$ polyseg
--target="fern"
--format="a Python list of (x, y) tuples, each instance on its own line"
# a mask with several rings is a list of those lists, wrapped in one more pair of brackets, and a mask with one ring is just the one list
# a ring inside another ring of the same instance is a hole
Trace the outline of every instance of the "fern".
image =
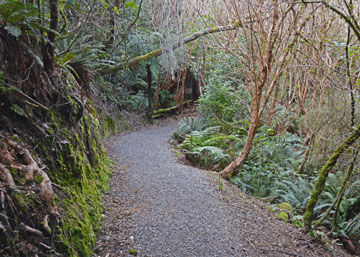
[[(229, 136), (219, 133), (220, 128), (217, 126), (213, 127), (209, 127), (201, 131), (193, 131), (189, 134), (188, 134), (183, 142), (180, 146), (188, 158), (192, 161), (199, 164), (204, 167), (216, 170), (225, 167), (231, 160), (230, 155), (226, 152), (228, 144), (224, 144), (225, 141), (238, 139), (234, 136)], [(192, 123), (188, 121), (186, 122), (184, 121), (178, 131), (184, 133), (190, 129)]]
[[(339, 214), (339, 219), (340, 223), (346, 221), (350, 215), (355, 206), (360, 202), (360, 188), (359, 190), (360, 181), (355, 181), (347, 187), (344, 193), (339, 209), (340, 213)], [(330, 206), (334, 200), (341, 186), (343, 178), (343, 172), (339, 172), (336, 174), (329, 174), (325, 187), (324, 191), (320, 198), (320, 200), (316, 209), (319, 215), (322, 206)]]
[(206, 146), (202, 147), (198, 147), (194, 148), (191, 154), (195, 155), (199, 155), (198, 156), (200, 160), (204, 165), (208, 167), (210, 166), (217, 165), (218, 167), (222, 167), (229, 162), (230, 162), (231, 158), (228, 154), (225, 154), (223, 150), (220, 148), (213, 146)]
[(309, 181), (304, 179), (300, 177), (296, 178), (298, 179), (284, 180), (276, 184), (276, 188), (274, 191), (274, 195), (279, 196), (282, 201), (287, 202), (297, 209), (304, 209), (308, 200), (313, 186)]
[(201, 146), (208, 146), (222, 144), (220, 145), (227, 144), (230, 139), (230, 141), (234, 141), (239, 140), (239, 138), (233, 135), (220, 135), (218, 136), (213, 137), (209, 139), (208, 139), (201, 143)]
[(185, 139), (186, 135), (191, 133), (193, 131), (202, 131), (204, 127), (203, 120), (197, 117), (186, 117), (182, 119), (181, 119), (178, 125), (178, 128), (176, 132), (175, 133), (175, 137), (180, 141)]
[(22, 108), (16, 104), (14, 104), (10, 106), (10, 109), (14, 112), (20, 116), (25, 117), (27, 117), (27, 115), (23, 108)]
[(349, 236), (355, 237), (356, 238), (360, 238), (360, 214), (354, 217), (354, 218), (347, 222), (346, 226), (344, 228), (345, 233)]
[(18, 26), (19, 24), (26, 25), (34, 25), (37, 20), (38, 15), (36, 14), (38, 13), (36, 8), (29, 4), (25, 4), (21, 1), (15, 0), (1, 0), (0, 3), (0, 16), (5, 24), (8, 25), (16, 25)]

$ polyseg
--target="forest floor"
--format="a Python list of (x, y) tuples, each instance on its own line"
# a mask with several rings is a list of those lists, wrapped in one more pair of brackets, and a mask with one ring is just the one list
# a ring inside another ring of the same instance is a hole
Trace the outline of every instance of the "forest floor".
[(269, 210), (269, 205), (240, 191), (236, 186), (219, 179), (215, 173), (198, 169), (180, 163), (169, 142), (170, 135), (176, 128), (176, 122), (154, 126), (111, 138), (107, 142), (108, 153), (113, 158), (115, 165), (109, 191), (104, 195), (105, 211), (94, 256), (108, 257), (129, 256), (174, 256), (178, 257), (193, 256), (203, 257), (216, 256), (348, 256), (338, 247), (326, 247), (314, 240), (300, 229), (276, 219), (274, 213)]

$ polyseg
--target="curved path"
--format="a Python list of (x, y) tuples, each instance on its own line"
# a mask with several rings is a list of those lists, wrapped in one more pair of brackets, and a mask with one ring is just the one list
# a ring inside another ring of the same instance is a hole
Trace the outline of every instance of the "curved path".
[(314, 242), (310, 238), (294, 227), (277, 220), (264, 203), (242, 193), (237, 188), (222, 180), (212, 173), (178, 163), (175, 155), (167, 142), (171, 134), (176, 128), (176, 124), (169, 124), (164, 126), (151, 128), (112, 138), (108, 151), (116, 162), (116, 166), (110, 185), (110, 189), (105, 198), (105, 211), (96, 251), (97, 256), (131, 256), (129, 252), (136, 250), (138, 256), (177, 256), (181, 257), (190, 256), (315, 256), (343, 256), (340, 252), (332, 253), (322, 246)]

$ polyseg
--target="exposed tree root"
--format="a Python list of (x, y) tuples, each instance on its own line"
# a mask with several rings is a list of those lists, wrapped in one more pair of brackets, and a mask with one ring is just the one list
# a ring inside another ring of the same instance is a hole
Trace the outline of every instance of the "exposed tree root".
[[(56, 208), (53, 204), (54, 193), (51, 182), (46, 172), (45, 172), (39, 167), (37, 162), (34, 159), (29, 151), (19, 144), (12, 140), (5, 140), (1, 143), (0, 154), (0, 173), (1, 177), (0, 180), (8, 186), (11, 190), (16, 191), (16, 186), (12, 175), (9, 169), (4, 165), (7, 165), (14, 169), (19, 170), (25, 173), (25, 177), (27, 181), (34, 181), (34, 174), (42, 178), (42, 179), (39, 185), (40, 191), (40, 197), (44, 202), (52, 214), (56, 214)], [(22, 159), (22, 163), (18, 162)]]
[(0, 163), (0, 171), (1, 181), (3, 181), (11, 190), (16, 191), (16, 186), (14, 182), (13, 178), (10, 171), (4, 165)]
[(25, 223), (22, 223), (20, 224), (23, 229), (27, 232), (31, 233), (37, 236), (42, 237), (43, 235), (44, 234), (40, 231), (24, 224)]

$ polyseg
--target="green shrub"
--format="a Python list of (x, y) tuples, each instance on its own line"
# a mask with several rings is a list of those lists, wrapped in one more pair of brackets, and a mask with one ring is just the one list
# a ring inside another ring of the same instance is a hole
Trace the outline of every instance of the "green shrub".
[[(206, 122), (208, 126), (221, 126), (224, 132), (230, 133), (234, 132), (245, 125), (243, 120), (249, 113), (247, 106), (249, 97), (247, 91), (246, 91), (240, 87), (235, 86), (229, 81), (225, 82), (220, 79), (211, 79), (208, 84), (204, 95), (199, 100), (199, 112)], [(247, 131), (247, 127), (245, 127), (245, 131)]]

